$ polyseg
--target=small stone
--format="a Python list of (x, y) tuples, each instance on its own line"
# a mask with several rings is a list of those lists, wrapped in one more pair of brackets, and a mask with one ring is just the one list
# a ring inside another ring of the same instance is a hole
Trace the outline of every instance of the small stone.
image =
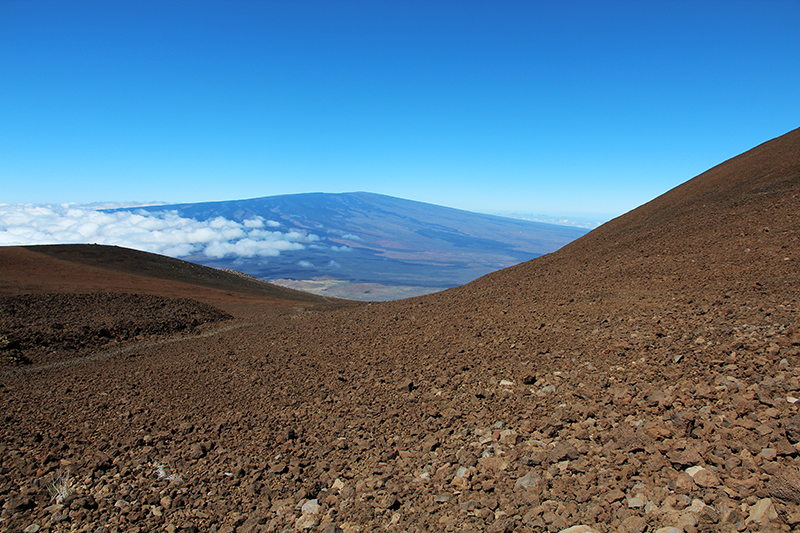
[(5, 507), (11, 511), (15, 513), (34, 508), (35, 504), (29, 497), (22, 497), (9, 499)]
[(314, 528), (317, 524), (317, 518), (312, 514), (304, 514), (298, 518), (295, 523), (295, 528), (299, 530), (309, 530)]
[(438, 448), (440, 444), (439, 439), (435, 436), (431, 435), (422, 442), (422, 450), (427, 453), (431, 452)]
[(205, 451), (201, 443), (195, 443), (190, 446), (189, 453), (189, 457), (192, 459), (200, 459), (205, 455)]
[(405, 392), (411, 392), (415, 389), (415, 385), (412, 379), (407, 378), (400, 381), (398, 385), (398, 390)]
[(646, 530), (647, 524), (647, 520), (643, 517), (638, 516), (634, 515), (627, 518), (623, 521), (620, 527), (619, 531), (626, 533), (641, 533)]
[(41, 529), (39, 525), (34, 523), (30, 525), (23, 530), (23, 533), (36, 533)]
[(694, 447), (687, 447), (684, 451), (678, 451), (674, 450), (669, 452), (667, 455), (671, 462), (682, 466), (695, 465), (702, 460), (702, 457)]
[(470, 472), (467, 467), (461, 466), (457, 471), (452, 482), (453, 486), (459, 489), (464, 490), (469, 488), (471, 484), (470, 481)]
[(455, 474), (455, 478), (460, 478), (469, 477), (470, 473), (469, 468), (468, 468), (464, 466), (460, 466), (456, 472)]
[(514, 486), (514, 490), (521, 489), (526, 489), (534, 487), (540, 482), (541, 476), (532, 470), (520, 478), (517, 479)]
[(537, 396), (545, 396), (554, 393), (556, 390), (555, 386), (551, 385), (546, 385), (537, 392)]
[(637, 497), (633, 497), (628, 499), (627, 504), (629, 508), (639, 508), (644, 507), (645, 503), (642, 499)]
[(701, 466), (694, 466), (692, 467), (688, 468), (684, 471), (688, 474), (693, 478), (694, 478), (697, 473), (705, 469)]
[(720, 485), (720, 481), (718, 477), (711, 469), (702, 468), (692, 476), (694, 482), (700, 487), (707, 488), (716, 487)]
[(400, 508), (401, 504), (400, 500), (399, 500), (395, 494), (391, 494), (382, 499), (379, 505), (380, 509), (396, 510)]
[(790, 443), (794, 444), (800, 442), (800, 415), (795, 415), (788, 421), (784, 423), (785, 431)]
[(501, 386), (510, 387), (514, 385), (514, 382), (509, 380), (504, 379), (500, 381), (499, 385)]
[(707, 506), (702, 500), (698, 499), (693, 499), (691, 504), (687, 511), (694, 513), (699, 515)]
[(691, 476), (684, 472), (683, 472), (678, 475), (674, 481), (675, 488), (674, 491), (679, 494), (688, 494), (692, 492), (696, 486)]
[(519, 437), (518, 433), (513, 430), (508, 429), (500, 431), (500, 438), (499, 442), (503, 444), (512, 445), (516, 445), (518, 441)]
[(748, 517), (746, 520), (746, 524), (754, 523), (761, 525), (766, 525), (770, 521), (778, 518), (778, 514), (770, 498), (763, 498), (750, 508), (750, 512)]
[(722, 524), (734, 524), (741, 521), (741, 517), (740, 508), (732, 502), (722, 502), (719, 506), (719, 522)]
[(587, 525), (575, 525), (559, 531), (559, 533), (600, 533), (594, 529)]
[(777, 456), (777, 452), (775, 448), (763, 448), (758, 455), (760, 457), (766, 461), (773, 461)]
[(683, 529), (681, 528), (674, 527), (670, 526), (671, 527), (666, 527), (660, 528), (655, 531), (655, 533), (684, 533)]
[(302, 506), (300, 511), (304, 514), (315, 514), (319, 513), (321, 507), (317, 499), (313, 499), (306, 501)]
[(663, 392), (659, 390), (654, 392), (648, 396), (646, 400), (649, 405), (653, 406), (657, 405), (667, 397)]
[(451, 501), (452, 497), (450, 494), (446, 493), (439, 493), (435, 498), (435, 502), (438, 503), (447, 503)]
[(791, 512), (787, 513), (786, 518), (786, 522), (791, 526), (795, 526), (799, 524), (800, 524), (800, 511), (793, 511), (795, 512)]
[(685, 511), (687, 512), (680, 513), (679, 518), (680, 522), (682, 523), (684, 527), (693, 527), (697, 526), (698, 522), (698, 518), (696, 514), (690, 511)]
[(56, 503), (45, 508), (44, 511), (50, 514), (54, 514), (57, 512), (59, 512), (65, 508), (64, 504), (60, 504)]
[(796, 503), (800, 503), (800, 473), (794, 469), (788, 469), (779, 473), (768, 483), (767, 488), (770, 495), (785, 501)]
[(513, 533), (513, 523), (501, 517), (496, 520), (486, 529), (486, 533)]

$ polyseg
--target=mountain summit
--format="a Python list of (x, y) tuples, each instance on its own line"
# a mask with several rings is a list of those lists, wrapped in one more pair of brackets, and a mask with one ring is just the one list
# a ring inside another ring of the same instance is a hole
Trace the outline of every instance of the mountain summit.
[[(186, 333), (167, 331), (145, 338), (107, 339), (120, 346), (90, 357), (78, 349), (58, 366), (5, 364), (0, 394), (5, 420), (0, 427), (2, 526), (13, 531), (49, 528), (251, 532), (260, 531), (479, 531), (498, 532), (791, 531), (800, 528), (800, 215), (800, 129), (731, 159), (552, 253), (435, 294), (389, 302), (328, 305), (319, 299), (254, 314), (230, 305), (230, 318), (190, 302), (124, 299), (137, 307), (124, 316), (163, 317), (165, 307), (202, 322)], [(35, 323), (42, 343), (65, 328), (58, 313), (48, 318), (34, 308), (26, 320), (19, 305), (10, 307), (17, 323)], [(92, 321), (111, 320), (94, 307)], [(10, 331), (4, 338), (7, 353), (15, 339)]]

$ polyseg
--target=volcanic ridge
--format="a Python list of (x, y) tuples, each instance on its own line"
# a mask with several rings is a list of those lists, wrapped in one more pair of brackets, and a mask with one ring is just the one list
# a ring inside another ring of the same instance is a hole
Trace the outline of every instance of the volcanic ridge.
[(0, 248), (0, 393), (3, 421), (0, 431), (0, 529), (7, 531), (206, 531), (220, 533), (274, 531), (382, 531), (597, 532), (790, 531), (800, 528), (800, 326), (798, 314), (800, 287), (800, 130), (795, 130), (721, 164), (554, 252), (443, 292), (405, 300), (366, 304), (327, 299), (269, 285), (241, 275), (124, 249), (91, 246)]

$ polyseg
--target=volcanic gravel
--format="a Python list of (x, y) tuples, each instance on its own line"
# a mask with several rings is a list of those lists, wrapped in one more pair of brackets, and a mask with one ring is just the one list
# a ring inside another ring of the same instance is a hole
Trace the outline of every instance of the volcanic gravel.
[[(239, 314), (173, 337), (168, 330), (117, 351), (74, 352), (71, 365), (4, 366), (0, 388), (3, 422), (0, 432), (0, 528), (10, 531), (202, 531), (246, 533), (264, 531), (384, 531), (595, 532), (791, 531), (800, 527), (800, 323), (798, 315), (800, 288), (800, 129), (732, 159), (552, 254), (441, 293), (402, 301), (334, 308), (323, 305), (282, 305), (280, 312)], [(141, 302), (133, 306), (145, 315), (157, 309)]]
[(77, 355), (83, 356), (108, 347), (108, 343), (118, 343), (158, 335), (168, 335), (184, 331), (190, 332), (204, 324), (228, 319), (232, 316), (210, 305), (185, 298), (168, 298), (154, 295), (122, 294), (105, 292), (82, 294), (57, 293), (41, 294), (25, 294), (0, 298), (0, 331), (4, 333), (0, 343), (0, 354), (5, 355), (0, 364), (46, 364), (57, 360), (72, 359)]

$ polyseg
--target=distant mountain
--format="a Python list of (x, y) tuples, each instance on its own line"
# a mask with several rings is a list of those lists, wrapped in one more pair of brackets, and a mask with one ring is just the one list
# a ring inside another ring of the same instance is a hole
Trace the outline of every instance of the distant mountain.
[(372, 300), (390, 299), (426, 293), (462, 285), (488, 273), (552, 252), (586, 233), (583, 229), (481, 214), (366, 192), (336, 194), (318, 193), (275, 196), (244, 200), (152, 206), (135, 209), (150, 212), (172, 211), (183, 217), (203, 221), (220, 217), (242, 223), (260, 217), (273, 222), (280, 231), (299, 231), (309, 236), (302, 249), (286, 251), (275, 257), (245, 257), (229, 256), (219, 259), (197, 254), (183, 259), (218, 268), (232, 268), (253, 276), (322, 294)]

